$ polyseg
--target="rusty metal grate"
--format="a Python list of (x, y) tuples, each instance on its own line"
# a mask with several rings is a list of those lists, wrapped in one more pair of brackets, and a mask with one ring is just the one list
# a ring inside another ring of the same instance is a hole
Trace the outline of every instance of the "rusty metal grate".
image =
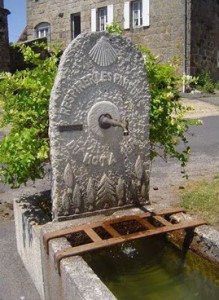
[(126, 216), (105, 221), (101, 221), (89, 224), (85, 224), (44, 234), (43, 238), (45, 249), (49, 255), (49, 241), (56, 238), (65, 237), (69, 242), (71, 246), (68, 248), (63, 250), (57, 251), (54, 255), (55, 262), (60, 274), (60, 261), (64, 258), (84, 253), (90, 251), (114, 245), (128, 241), (159, 234), (162, 234), (181, 229), (192, 228), (205, 224), (203, 221), (191, 221), (181, 222), (177, 224), (172, 224), (170, 220), (170, 215), (181, 212), (186, 212), (181, 208), (170, 208), (172, 209), (163, 210), (156, 213), (146, 212), (129, 216)]

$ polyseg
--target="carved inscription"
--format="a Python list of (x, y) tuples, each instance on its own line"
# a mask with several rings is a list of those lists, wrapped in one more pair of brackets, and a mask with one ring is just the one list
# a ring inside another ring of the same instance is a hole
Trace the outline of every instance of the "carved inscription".
[(93, 165), (95, 166), (100, 165), (102, 167), (107, 166), (111, 166), (112, 164), (117, 162), (115, 157), (113, 153), (110, 153), (109, 156), (105, 155), (106, 154), (101, 154), (100, 156), (96, 155), (93, 155), (89, 153), (86, 153), (83, 160), (83, 163), (87, 165)]
[(71, 114), (72, 107), (72, 103), (78, 96), (80, 94), (84, 91), (90, 87), (94, 85), (98, 85), (100, 83), (109, 82), (113, 84), (115, 84), (124, 88), (133, 98), (137, 98), (139, 94), (143, 92), (145, 88), (140, 81), (136, 82), (137, 81), (130, 81), (127, 77), (120, 74), (107, 71), (103, 71), (99, 72), (95, 72), (92, 74), (88, 74), (82, 77), (80, 80), (76, 81), (72, 89), (71, 90), (71, 98), (67, 97), (66, 97), (62, 103), (61, 108), (61, 114), (68, 116)]

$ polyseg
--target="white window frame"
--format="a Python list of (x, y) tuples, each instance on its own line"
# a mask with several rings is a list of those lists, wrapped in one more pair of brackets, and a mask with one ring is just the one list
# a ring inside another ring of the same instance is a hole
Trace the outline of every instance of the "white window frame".
[(142, 0), (134, 0), (136, 1), (131, 1), (131, 24), (132, 28), (142, 27), (143, 23), (142, 16)]
[(50, 24), (46, 22), (45, 22), (38, 24), (35, 28), (35, 32), (36, 38), (41, 38), (46, 37), (49, 41), (50, 37)]
[[(124, 29), (127, 30), (131, 28), (136, 29), (134, 28), (147, 27), (150, 25), (149, 15), (150, 5), (150, 0), (125, 0), (124, 5)], [(139, 3), (138, 15), (138, 21), (136, 25), (134, 22), (134, 10), (133, 12), (134, 5), (137, 3)]]
[(105, 31), (106, 29), (108, 19), (107, 6), (105, 7), (98, 8), (98, 31)]
[(91, 9), (91, 32), (100, 31), (105, 31), (107, 26), (108, 25), (113, 23), (114, 14), (114, 6), (112, 5), (108, 5), (108, 6), (96, 8)]

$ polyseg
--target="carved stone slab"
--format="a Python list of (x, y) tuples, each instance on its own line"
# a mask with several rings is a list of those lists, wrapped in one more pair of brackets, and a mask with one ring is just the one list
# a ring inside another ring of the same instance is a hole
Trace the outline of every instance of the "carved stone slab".
[[(148, 194), (150, 162), (149, 151), (149, 124), (148, 115), (150, 98), (147, 78), (142, 55), (131, 42), (123, 37), (110, 35), (106, 33), (92, 33), (81, 35), (71, 43), (64, 53), (62, 57), (50, 101), (50, 126), (51, 160), (53, 175), (52, 197), (53, 201), (53, 212), (54, 220), (58, 220), (93, 214), (103, 210), (110, 210), (134, 205), (145, 204), (149, 202)], [(110, 115), (111, 118), (128, 124), (128, 135), (123, 135), (123, 129), (119, 127), (100, 128), (99, 120), (102, 115)]]

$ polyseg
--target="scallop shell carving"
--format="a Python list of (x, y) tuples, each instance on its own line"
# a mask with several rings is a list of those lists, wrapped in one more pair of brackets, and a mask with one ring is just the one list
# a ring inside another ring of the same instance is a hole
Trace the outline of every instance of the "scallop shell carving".
[(100, 38), (94, 47), (90, 50), (89, 54), (92, 60), (97, 64), (102, 67), (108, 66), (114, 63), (117, 59), (117, 55), (114, 49), (109, 42), (107, 38), (103, 36), (103, 37)]

